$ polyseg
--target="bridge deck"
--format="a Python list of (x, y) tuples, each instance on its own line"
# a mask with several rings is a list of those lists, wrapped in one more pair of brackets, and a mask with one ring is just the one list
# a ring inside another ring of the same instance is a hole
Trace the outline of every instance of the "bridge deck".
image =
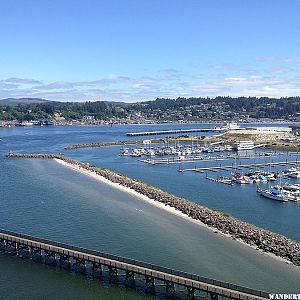
[(0, 230), (0, 240), (8, 241), (44, 250), (53, 252), (57, 254), (66, 255), (73, 258), (77, 258), (85, 260), (87, 262), (92, 262), (121, 270), (130, 271), (140, 275), (149, 276), (156, 279), (207, 292), (235, 299), (243, 299), (247, 300), (258, 299), (268, 299), (268, 294), (264, 292), (238, 286), (232, 284), (210, 279), (187, 273), (166, 268), (142, 262), (116, 256), (95, 251), (72, 246), (47, 240), (25, 235), (2, 230)]

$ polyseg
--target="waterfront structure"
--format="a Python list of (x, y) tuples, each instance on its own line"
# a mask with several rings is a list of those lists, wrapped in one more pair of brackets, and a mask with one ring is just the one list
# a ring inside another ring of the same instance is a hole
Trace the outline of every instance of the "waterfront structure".
[(252, 141), (240, 141), (233, 144), (233, 149), (238, 151), (241, 150), (251, 150), (255, 148), (254, 142)]
[(28, 258), (34, 261), (80, 273), (103, 276), (103, 274), (106, 270), (110, 281), (116, 283), (124, 276), (127, 287), (135, 287), (136, 283), (136, 277), (143, 277), (145, 284), (145, 291), (154, 293), (157, 285), (165, 287), (165, 295), (168, 297), (174, 297), (176, 293), (176, 288), (184, 288), (187, 294), (191, 299), (195, 298), (196, 294), (205, 293), (213, 300), (225, 297), (231, 299), (256, 300), (265, 299), (269, 299), (268, 293), (215, 280), (155, 265), (122, 257), (82, 248), (22, 234), (4, 230), (0, 230), (0, 250), (3, 252), (25, 258)]
[(221, 128), (207, 128), (189, 129), (178, 129), (170, 130), (152, 131), (138, 132), (128, 133), (125, 135), (130, 136), (143, 136), (156, 135), (175, 134), (193, 133), (202, 132), (224, 132), (228, 130), (224, 127), (219, 127)]

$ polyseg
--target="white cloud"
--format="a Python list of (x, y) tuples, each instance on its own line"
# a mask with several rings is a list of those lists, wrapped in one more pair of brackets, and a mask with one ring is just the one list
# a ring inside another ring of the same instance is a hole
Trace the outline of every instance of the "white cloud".
[(208, 96), (213, 97), (221, 95), (226, 96), (267, 96), (272, 97), (295, 96), (300, 95), (300, 77), (299, 73), (295, 72), (296, 68), (275, 63), (267, 67), (258, 65), (257, 70), (252, 66), (248, 65), (226, 64), (210, 66), (201, 70), (201, 73), (195, 74), (195, 68), (189, 73), (185, 73), (180, 70), (174, 69), (164, 69), (148, 76), (132, 77), (122, 75), (110, 74), (105, 77), (88, 81), (59, 81), (44, 83), (42, 81), (34, 79), (23, 79), (11, 78), (0, 81), (0, 98), (15, 97), (39, 97), (51, 100), (64, 101), (75, 101), (98, 100), (116, 101), (133, 102), (145, 100), (151, 100), (164, 97), (169, 98), (176, 98), (181, 96), (190, 97)]

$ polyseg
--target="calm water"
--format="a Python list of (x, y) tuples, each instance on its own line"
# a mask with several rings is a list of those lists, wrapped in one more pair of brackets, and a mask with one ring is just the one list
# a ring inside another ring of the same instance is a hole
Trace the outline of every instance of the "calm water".
[[(9, 150), (29, 152), (63, 152), (63, 147), (70, 143), (91, 142), (126, 139), (124, 133), (136, 130), (151, 130), (167, 128), (164, 126), (118, 126), (112, 127), (57, 127), (0, 129), (0, 216), (2, 228), (18, 231), (110, 253), (125, 256), (255, 288), (271, 291), (299, 292), (300, 272), (299, 268), (283, 263), (231, 240), (214, 233), (195, 224), (160, 210), (134, 197), (115, 190), (85, 176), (64, 167), (52, 161), (7, 159), (2, 156)], [(255, 194), (255, 187), (232, 187), (206, 182), (203, 174), (177, 173), (178, 165), (158, 166), (145, 165), (134, 159), (117, 156), (119, 147), (100, 149), (87, 149), (68, 151), (69, 156), (104, 166), (145, 181), (181, 196), (217, 209), (221, 210), (248, 221), (287, 235), (300, 241), (299, 204), (290, 203), (286, 205), (262, 199)], [(82, 276), (77, 276), (19, 259), (2, 255), (0, 259), (0, 268), (6, 272), (0, 272), (0, 288), (4, 299), (145, 299), (152, 297), (121, 288), (90, 280)]]

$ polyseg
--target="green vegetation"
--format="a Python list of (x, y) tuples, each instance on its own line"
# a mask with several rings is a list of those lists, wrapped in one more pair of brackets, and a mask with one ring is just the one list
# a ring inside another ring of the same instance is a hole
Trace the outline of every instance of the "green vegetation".
[(300, 97), (292, 97), (276, 99), (272, 98), (240, 97), (236, 98), (226, 97), (217, 97), (213, 99), (209, 98), (190, 98), (164, 99), (158, 99), (151, 101), (135, 103), (106, 102), (102, 101), (78, 103), (80, 102), (56, 102), (46, 101), (38, 103), (25, 103), (12, 106), (0, 102), (0, 120), (9, 121), (15, 120), (20, 121), (39, 120), (49, 118), (53, 118), (57, 112), (67, 120), (95, 120), (112, 121), (123, 120), (121, 121), (142, 122), (146, 120), (159, 122), (182, 121), (228, 120), (246, 118), (279, 118), (292, 120), (297, 117), (300, 112)]

